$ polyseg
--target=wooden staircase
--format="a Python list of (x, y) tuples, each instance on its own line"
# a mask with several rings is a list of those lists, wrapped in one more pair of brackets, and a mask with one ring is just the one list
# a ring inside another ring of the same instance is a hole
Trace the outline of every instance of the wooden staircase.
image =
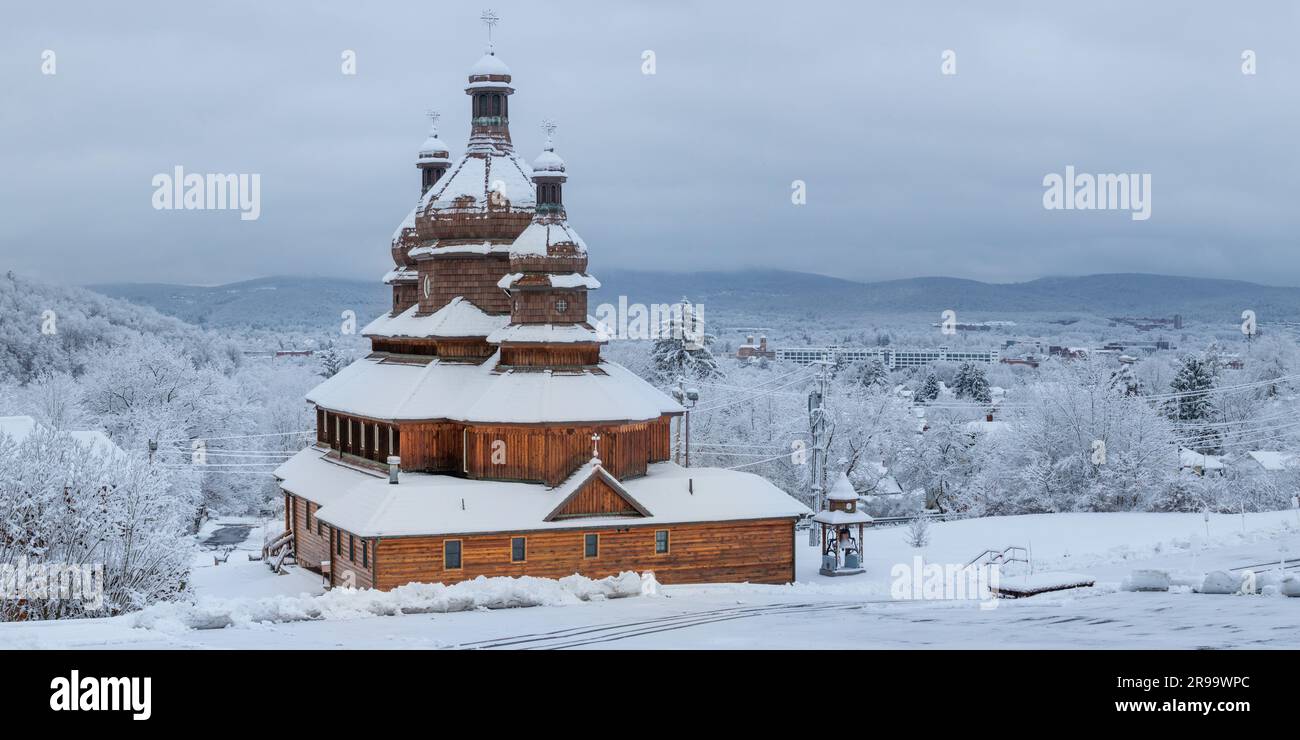
[(297, 564), (294, 548), (294, 539), (292, 531), (286, 530), (264, 544), (262, 552), (262, 557), (272, 571), (278, 574), (285, 574), (285, 564)]

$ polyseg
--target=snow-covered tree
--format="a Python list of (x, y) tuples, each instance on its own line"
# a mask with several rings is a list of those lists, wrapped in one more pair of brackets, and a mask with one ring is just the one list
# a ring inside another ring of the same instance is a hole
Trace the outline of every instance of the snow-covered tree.
[(936, 372), (931, 368), (927, 372), (921, 385), (915, 393), (916, 400), (923, 402), (927, 402), (936, 400), (940, 393), (940, 383)]
[(1182, 363), (1170, 384), (1170, 390), (1179, 396), (1170, 399), (1166, 405), (1168, 414), (1192, 440), (1188, 446), (1201, 452), (1211, 452), (1217, 450), (1220, 435), (1211, 424), (1213, 420), (1214, 400), (1209, 392), (1217, 385), (1219, 371), (1217, 357), (1212, 351), (1202, 355), (1189, 354), (1182, 359)]
[(184, 590), (194, 552), (192, 541), (186, 534), (194, 502), (176, 497), (167, 477), (173, 474), (160, 465), (150, 465), (143, 456), (98, 452), (62, 433), (41, 427), (20, 443), (0, 435), (0, 562), (15, 567), (103, 566), (103, 603), (98, 607), (86, 599), (33, 599), (0, 602), (0, 619), (49, 619), (109, 615), (141, 608), (160, 600), (173, 598)]
[(849, 377), (852, 382), (862, 387), (885, 386), (889, 384), (889, 372), (879, 359), (871, 359), (856, 364), (849, 373)]
[(319, 376), (326, 378), (333, 377), (350, 363), (350, 360), (335, 344), (331, 339), (320, 352), (320, 365)]
[(966, 362), (959, 367), (954, 379), (954, 392), (958, 398), (969, 399), (979, 403), (988, 403), (992, 401), (991, 389), (983, 368), (971, 362)]
[(662, 385), (673, 383), (679, 377), (696, 380), (721, 379), (727, 377), (710, 350), (715, 338), (706, 332), (703, 321), (692, 304), (684, 297), (682, 302), (673, 306), (668, 317), (660, 326), (651, 351), (651, 359), (657, 382)]
[(1051, 367), (1041, 381), (1022, 388), (1023, 404), (1007, 410), (1007, 427), (998, 433), (980, 435), (972, 450), (976, 472), (959, 493), (959, 508), (979, 513), (1001, 514), (1089, 510), (1108, 511), (1158, 508), (1160, 499), (1176, 487), (1179, 467), (1173, 427), (1157, 408), (1144, 399), (1122, 393), (1111, 382), (1111, 369), (1100, 360), (1078, 360)]

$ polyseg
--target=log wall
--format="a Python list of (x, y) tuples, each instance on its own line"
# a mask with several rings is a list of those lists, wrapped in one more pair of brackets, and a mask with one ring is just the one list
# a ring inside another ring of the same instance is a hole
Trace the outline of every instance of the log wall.
[[(387, 590), (411, 582), (434, 582), (451, 583), (482, 576), (530, 576), (559, 578), (575, 573), (597, 579), (627, 571), (653, 571), (661, 584), (741, 582), (780, 584), (794, 581), (794, 532), (792, 519), (767, 520), (611, 528), (582, 528), (577, 520), (574, 529), (474, 535), (384, 538), (377, 540), (377, 588)], [(443, 544), (445, 539), (459, 539), (462, 544), (462, 566), (458, 571), (443, 568)], [(511, 562), (511, 537), (527, 537), (526, 562)], [(584, 558), (584, 534), (599, 534), (599, 551), (596, 558)], [(669, 553), (655, 553), (655, 531), (669, 530)]]
[(376, 585), (373, 576), (376, 564), (372, 557), (375, 553), (374, 542), (339, 529), (330, 529), (331, 570), (330, 579), (331, 586), (339, 586), (361, 588), (372, 588)]
[(314, 515), (321, 507), (303, 498), (289, 493), (290, 511), (293, 516), (292, 530), (294, 534), (295, 555), (300, 565), (313, 570), (319, 570), (321, 561), (329, 559), (329, 527), (318, 520)]

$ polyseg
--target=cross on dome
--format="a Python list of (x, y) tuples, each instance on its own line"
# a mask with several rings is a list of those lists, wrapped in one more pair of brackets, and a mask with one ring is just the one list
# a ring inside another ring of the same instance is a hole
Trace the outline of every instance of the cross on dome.
[(488, 47), (490, 51), (493, 45), (492, 34), (493, 27), (499, 22), (499, 17), (495, 14), (493, 10), (489, 8), (484, 10), (479, 19), (486, 25), (488, 32)]
[(593, 442), (593, 460), (599, 462), (598, 444), (601, 437), (599, 433), (593, 432), (591, 438)]
[(558, 127), (554, 120), (546, 119), (542, 122), (541, 126), (546, 135), (546, 143), (544, 149), (549, 151), (554, 149), (553, 140), (553, 135)]

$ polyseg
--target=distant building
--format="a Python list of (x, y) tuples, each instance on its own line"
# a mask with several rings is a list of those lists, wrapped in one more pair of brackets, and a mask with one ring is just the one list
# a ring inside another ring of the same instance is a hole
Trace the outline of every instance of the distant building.
[(771, 360), (776, 358), (776, 353), (768, 348), (766, 336), (760, 336), (757, 345), (752, 334), (746, 338), (746, 343), (739, 346), (736, 355), (737, 359), (745, 360), (750, 359), (765, 358)]
[[(94, 430), (65, 431), (70, 438), (81, 444), (87, 445), (94, 453), (108, 457), (115, 457), (126, 454), (109, 437), (102, 432)], [(44, 427), (31, 416), (0, 416), (0, 434), (7, 436), (19, 444), (30, 435)]]
[(996, 350), (951, 350), (946, 347), (911, 349), (901, 349), (881, 347), (849, 347), (830, 346), (826, 347), (774, 349), (775, 359), (803, 366), (816, 361), (826, 360), (839, 363), (854, 363), (877, 359), (888, 369), (925, 366), (938, 362), (974, 362), (990, 364), (998, 362), (1000, 353)]

